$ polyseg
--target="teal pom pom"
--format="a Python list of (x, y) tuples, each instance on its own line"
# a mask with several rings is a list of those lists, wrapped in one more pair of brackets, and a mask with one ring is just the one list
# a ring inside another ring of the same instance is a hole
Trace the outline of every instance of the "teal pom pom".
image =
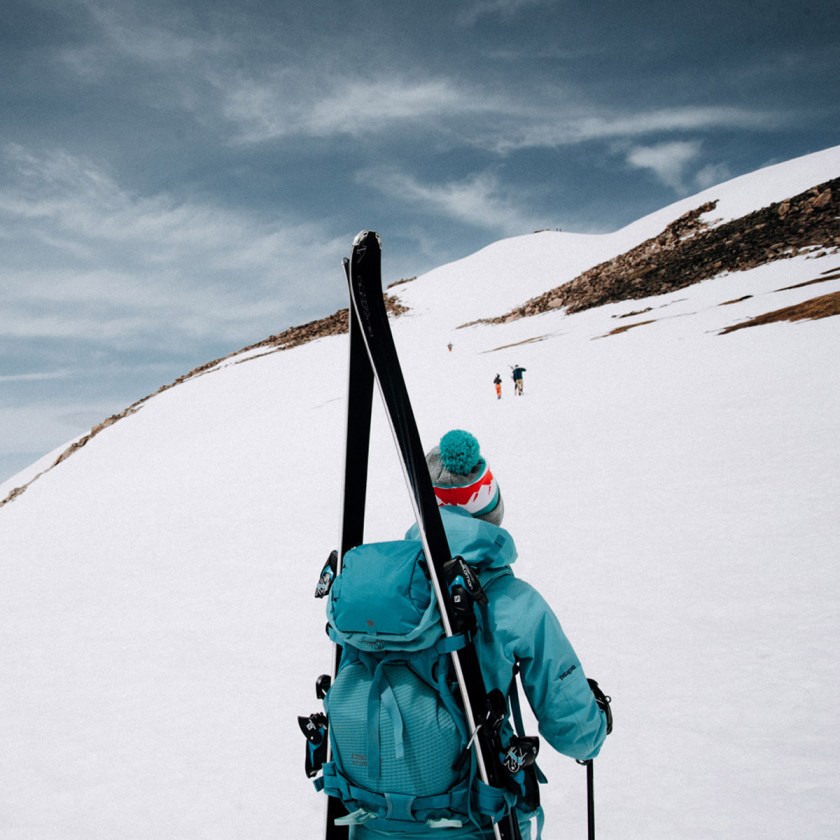
[(461, 430), (452, 430), (445, 434), (440, 441), (440, 456), (444, 466), (448, 471), (457, 475), (468, 475), (480, 460), (480, 448), (477, 440), (471, 433)]

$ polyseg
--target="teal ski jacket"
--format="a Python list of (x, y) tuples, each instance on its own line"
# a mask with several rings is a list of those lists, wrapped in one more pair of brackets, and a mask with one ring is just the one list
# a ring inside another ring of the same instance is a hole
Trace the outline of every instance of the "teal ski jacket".
[[(503, 528), (476, 518), (460, 508), (442, 507), (441, 513), (452, 556), (459, 555), (476, 570), (488, 599), (487, 605), (478, 607), (478, 630), (476, 646), (488, 691), (497, 687), (508, 697), (514, 678), (514, 668), (518, 663), (523, 691), (536, 718), (542, 739), (560, 753), (579, 760), (595, 758), (606, 737), (606, 717), (597, 705), (580, 662), (550, 606), (532, 586), (515, 576), (511, 568), (518, 555), (512, 536)], [(410, 836), (414, 840), (470, 840), (484, 836), (476, 825), (465, 825), (459, 828), (434, 829), (419, 826)], [(351, 840), (379, 840), (393, 835), (376, 830), (374, 821), (351, 828)], [(529, 819), (535, 815), (519, 812), (523, 839), (531, 836)], [(407, 532), (406, 539), (419, 540), (419, 530), (415, 524)], [(512, 734), (511, 722), (506, 721), (503, 742)]]
[[(519, 664), (523, 690), (538, 722), (540, 736), (557, 751), (578, 760), (594, 759), (606, 737), (606, 717), (597, 705), (580, 662), (551, 607), (531, 585), (515, 576), (511, 568), (517, 556), (514, 540), (505, 529), (474, 517), (459, 508), (443, 506), (441, 513), (452, 555), (459, 555), (476, 570), (488, 597), (488, 605), (479, 608), (479, 633), (475, 641), (488, 690), (499, 688), (507, 697), (513, 680), (515, 663)], [(419, 539), (419, 533), (416, 524), (407, 533), (406, 538)]]

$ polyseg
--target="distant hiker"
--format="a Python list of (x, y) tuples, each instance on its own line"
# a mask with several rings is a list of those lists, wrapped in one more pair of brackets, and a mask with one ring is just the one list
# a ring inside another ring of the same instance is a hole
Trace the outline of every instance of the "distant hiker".
[(502, 393), (502, 380), (498, 372), (493, 381), (495, 385), (496, 394), (498, 399), (501, 399)]
[(523, 373), (527, 370), (519, 365), (514, 365), (512, 371), (512, 376), (514, 383), (515, 395), (522, 395), (524, 391), (524, 386)]
[(448, 344), (448, 348), (449, 352), (451, 352), (453, 348), (453, 344), (451, 342)]

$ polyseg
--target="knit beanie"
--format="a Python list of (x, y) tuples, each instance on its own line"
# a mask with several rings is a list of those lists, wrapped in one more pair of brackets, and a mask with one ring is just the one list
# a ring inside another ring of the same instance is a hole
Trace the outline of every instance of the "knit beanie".
[(451, 430), (442, 437), (439, 445), (433, 448), (426, 456), (426, 460), (439, 506), (458, 506), (476, 517), (500, 526), (503, 517), (504, 507), (498, 485), (480, 452), (479, 443), (473, 435), (463, 430)]

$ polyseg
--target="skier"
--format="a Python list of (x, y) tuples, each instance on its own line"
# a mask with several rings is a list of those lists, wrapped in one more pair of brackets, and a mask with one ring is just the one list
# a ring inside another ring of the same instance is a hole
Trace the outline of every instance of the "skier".
[[(333, 680), (318, 680), (325, 712), (298, 719), (307, 741), (307, 774), (330, 798), (326, 837), (371, 840), (400, 836), (429, 840), (477, 840), (494, 837), (531, 839), (530, 821), (536, 816), (538, 837), (543, 823), (536, 783), (546, 781), (533, 762), (537, 740), (523, 735), (516, 686), (520, 680), (543, 737), (553, 748), (584, 762), (596, 756), (612, 726), (609, 699), (588, 679), (551, 609), (536, 591), (511, 573), (517, 550), (509, 533), (500, 527), (504, 509), (498, 487), (472, 435), (455, 429), (424, 457), (390, 333), (381, 288), (379, 237), (365, 230), (354, 241), (352, 258), (344, 262), (351, 295), (350, 395), (344, 488), (366, 478), (372, 380), (375, 373), (391, 422), (418, 518), (403, 540), (361, 545), (365, 491), (344, 494), (342, 536), (337, 569), (328, 563), (319, 582), (335, 578), (337, 584), (321, 593), (328, 596), (328, 627), (338, 653)], [(449, 585), (446, 607), (452, 625), (430, 610), (431, 585), (438, 591)], [(395, 585), (377, 586), (382, 556), (395, 561), (389, 568)], [(364, 320), (354, 316), (360, 301), (369, 303)], [(449, 745), (467, 761), (453, 758)]]
[(493, 381), (495, 385), (496, 394), (498, 399), (501, 399), (502, 393), (502, 380), (499, 373), (497, 373)]
[(515, 395), (522, 395), (524, 391), (524, 386), (523, 373), (527, 370), (519, 365), (514, 365), (512, 371), (512, 376), (515, 388)]
[[(608, 733), (609, 707), (595, 697), (578, 658), (550, 606), (532, 586), (514, 575), (509, 565), (517, 558), (512, 536), (500, 527), (505, 509), (497, 481), (481, 455), (478, 440), (467, 431), (453, 430), (444, 435), (439, 444), (425, 455), (452, 554), (466, 555), (478, 545), (489, 547), (484, 561), (477, 566), (478, 576), (488, 600), (485, 605), (476, 605), (478, 624), (476, 646), (488, 691), (497, 688), (507, 697), (518, 669), (524, 692), (538, 722), (541, 736), (556, 751), (581, 761), (596, 757)], [(410, 836), (414, 838), (439, 838), (443, 840), (470, 840), (492, 836), (490, 829), (467, 824), (458, 828), (437, 828)], [(536, 817), (538, 836), (543, 820), (542, 809), (521, 799), (516, 806), (523, 839), (531, 838), (530, 820)], [(390, 836), (376, 831), (375, 820), (353, 828), (352, 840), (369, 840)], [(506, 721), (501, 740), (507, 744), (514, 731)], [(415, 524), (406, 536), (415, 540), (419, 533)]]

